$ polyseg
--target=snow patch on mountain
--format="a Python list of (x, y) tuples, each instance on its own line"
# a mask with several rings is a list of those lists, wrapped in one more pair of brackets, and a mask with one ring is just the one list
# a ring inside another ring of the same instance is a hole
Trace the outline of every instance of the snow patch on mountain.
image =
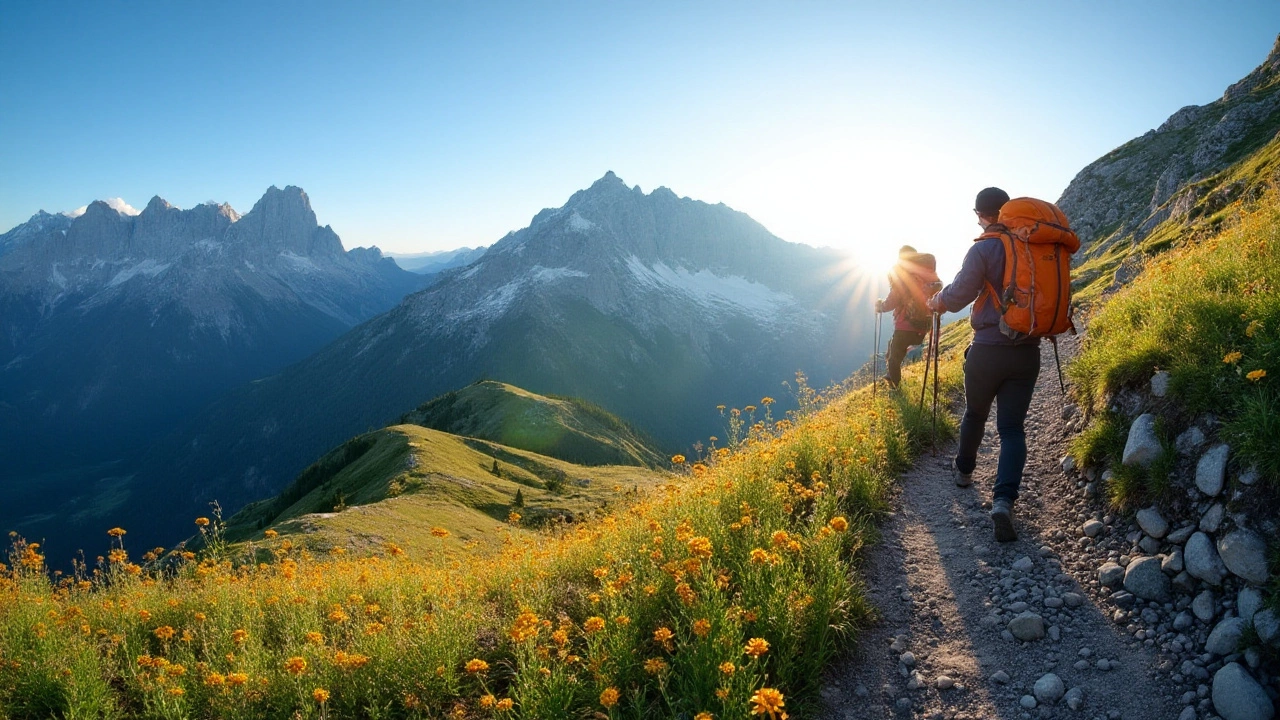
[(719, 276), (706, 269), (693, 273), (682, 267), (672, 268), (661, 261), (651, 267), (632, 254), (626, 261), (627, 268), (642, 285), (657, 291), (681, 293), (709, 309), (733, 308), (763, 318), (771, 318), (780, 308), (796, 303), (790, 294), (775, 291), (764, 285), (739, 276)]
[(109, 287), (115, 287), (139, 275), (143, 275), (153, 278), (168, 269), (172, 265), (169, 263), (159, 263), (154, 259), (148, 258), (136, 264), (121, 271), (114, 276), (108, 284)]
[(569, 218), (567, 222), (567, 226), (570, 230), (581, 233), (585, 233), (595, 228), (595, 224), (583, 217), (575, 210)]
[(482, 267), (483, 267), (483, 263), (477, 263), (468, 269), (460, 275), (460, 278), (467, 279), (472, 277), (477, 274)]
[(530, 271), (532, 279), (539, 282), (549, 283), (568, 278), (577, 277), (588, 277), (587, 273), (566, 267), (547, 268), (540, 265), (534, 265)]
[(289, 263), (295, 271), (307, 274), (317, 273), (321, 271), (312, 259), (298, 255), (291, 251), (282, 251), (279, 255), (282, 259)]

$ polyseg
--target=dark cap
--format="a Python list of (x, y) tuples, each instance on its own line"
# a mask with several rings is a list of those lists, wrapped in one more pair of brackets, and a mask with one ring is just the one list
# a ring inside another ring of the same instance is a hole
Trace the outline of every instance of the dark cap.
[(1002, 206), (1010, 200), (1009, 195), (1004, 191), (995, 187), (988, 187), (979, 192), (976, 197), (974, 209), (981, 214), (989, 216), (997, 216)]

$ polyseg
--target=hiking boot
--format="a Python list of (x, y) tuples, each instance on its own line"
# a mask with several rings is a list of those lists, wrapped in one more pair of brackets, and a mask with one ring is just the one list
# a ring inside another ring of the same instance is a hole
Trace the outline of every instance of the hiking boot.
[(1014, 528), (1013, 519), (1012, 503), (1004, 499), (998, 499), (993, 502), (993, 507), (990, 513), (993, 522), (995, 539), (1000, 543), (1011, 542), (1017, 540), (1017, 534)]
[(965, 488), (972, 485), (972, 473), (964, 473), (960, 471), (954, 459), (953, 458), (952, 473), (955, 484), (958, 487)]

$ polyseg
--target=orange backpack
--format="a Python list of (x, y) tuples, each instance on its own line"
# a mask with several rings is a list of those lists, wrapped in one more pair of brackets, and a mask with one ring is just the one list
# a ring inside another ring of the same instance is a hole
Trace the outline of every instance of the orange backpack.
[(999, 237), (1005, 249), (1004, 289), (1002, 293), (989, 282), (977, 302), (988, 300), (995, 303), (1001, 314), (1000, 330), (1011, 339), (1052, 337), (1067, 331), (1076, 332), (1071, 317), (1070, 257), (1081, 246), (1064, 213), (1055, 204), (1031, 198), (1018, 198), (1009, 201), (1001, 208), (997, 222), (975, 241)]

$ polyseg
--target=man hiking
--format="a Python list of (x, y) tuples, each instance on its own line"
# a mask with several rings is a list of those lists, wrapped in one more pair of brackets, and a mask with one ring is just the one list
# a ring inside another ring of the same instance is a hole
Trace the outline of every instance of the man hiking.
[(996, 424), (1000, 439), (1000, 451), (991, 512), (996, 541), (1007, 542), (1018, 539), (1013, 522), (1013, 505), (1016, 501), (1027, 454), (1024, 425), (1040, 368), (1039, 334), (1014, 339), (1001, 328), (1004, 315), (1001, 298), (995, 297), (994, 288), (1006, 287), (1006, 246), (997, 233), (1005, 228), (998, 224), (1001, 208), (1010, 201), (1007, 192), (991, 186), (977, 194), (974, 210), (984, 233), (968, 250), (961, 268), (952, 282), (928, 301), (928, 307), (937, 312), (957, 312), (976, 300), (969, 319), (974, 331), (973, 341), (965, 352), (964, 377), (966, 407), (960, 427), (959, 446), (952, 465), (956, 486), (969, 487), (992, 402), (997, 404)]
[(918, 253), (913, 246), (905, 245), (899, 249), (898, 261), (888, 275), (890, 290), (885, 299), (876, 301), (875, 309), (877, 313), (892, 311), (894, 319), (894, 332), (890, 340), (886, 361), (886, 379), (891, 389), (897, 389), (901, 379), (901, 365), (910, 347), (922, 344), (931, 327), (931, 314), (925, 303), (938, 280), (935, 258), (930, 254)]

